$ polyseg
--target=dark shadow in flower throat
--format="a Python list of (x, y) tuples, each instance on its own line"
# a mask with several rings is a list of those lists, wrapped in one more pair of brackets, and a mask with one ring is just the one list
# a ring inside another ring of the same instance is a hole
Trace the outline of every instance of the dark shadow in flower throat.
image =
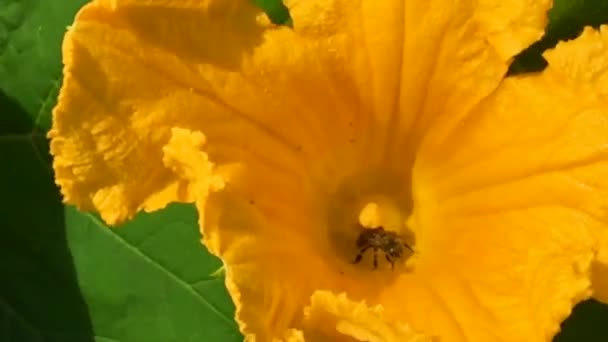
[[(408, 177), (400, 176), (382, 170), (359, 173), (345, 179), (341, 183), (328, 198), (325, 235), (322, 239), (327, 241), (328, 248), (333, 252), (333, 258), (328, 260), (329, 265), (342, 275), (349, 278), (358, 283), (365, 284), (375, 288), (387, 286), (396, 280), (401, 273), (412, 271), (405, 265), (411, 254), (407, 249), (400, 258), (395, 258), (394, 268), (386, 257), (386, 252), (378, 248), (377, 255), (377, 267), (374, 267), (374, 250), (370, 248), (361, 254), (361, 259), (357, 261), (361, 248), (357, 246), (357, 241), (364, 229), (359, 222), (359, 216), (365, 205), (377, 198), (381, 197), (391, 201), (404, 217), (408, 216), (412, 208), (412, 200)], [(396, 232), (408, 246), (415, 246), (415, 236), (405, 225), (405, 218), (402, 225)]]

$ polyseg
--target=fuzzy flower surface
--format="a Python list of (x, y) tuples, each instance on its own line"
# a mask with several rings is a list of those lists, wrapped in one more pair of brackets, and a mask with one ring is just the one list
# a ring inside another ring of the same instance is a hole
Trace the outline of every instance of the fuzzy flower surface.
[(549, 0), (288, 0), (294, 28), (275, 26), (247, 0), (94, 0), (81, 9), (63, 44), (64, 77), (50, 135), (56, 180), (66, 201), (88, 211), (97, 211), (110, 226), (132, 218), (139, 211), (155, 211), (172, 202), (196, 203), (204, 244), (225, 263), (226, 284), (237, 308), (236, 318), (247, 341), (361, 341), (530, 342), (551, 340), (576, 303), (592, 296), (608, 301), (608, 28), (586, 29), (577, 39), (562, 43), (544, 55), (550, 64), (543, 72), (505, 78), (511, 58), (543, 34)]

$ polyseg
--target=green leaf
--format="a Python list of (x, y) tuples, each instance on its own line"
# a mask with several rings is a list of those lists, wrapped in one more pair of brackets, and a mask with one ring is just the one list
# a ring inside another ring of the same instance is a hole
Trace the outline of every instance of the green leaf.
[(213, 273), (221, 266), (219, 260), (209, 254), (201, 244), (195, 209), (187, 205), (173, 205), (161, 212), (140, 215), (120, 229), (109, 229), (94, 215), (80, 212), (72, 207), (64, 207), (54, 182), (45, 132), (50, 125), (50, 111), (54, 105), (61, 76), (60, 49), (63, 33), (84, 0), (38, 1), (16, 1), (0, 2), (0, 216), (2, 220), (0, 231), (0, 341), (104, 342), (241, 341), (242, 337), (233, 318), (234, 308), (223, 283), (223, 277)]
[(264, 10), (264, 11), (273, 23), (279, 25), (283, 25), (293, 27), (293, 21), (290, 15), (288, 8), (284, 4), (282, 0), (253, 0), (255, 4)]
[(95, 338), (102, 341), (202, 341), (242, 341), (233, 317), (234, 309), (224, 287), (223, 280), (212, 273), (220, 267), (220, 262), (201, 247), (194, 207), (187, 205), (172, 205), (163, 212), (140, 215), (122, 228), (110, 229), (92, 214), (82, 213), (71, 207), (63, 208), (49, 168), (38, 155), (45, 150), (35, 151), (38, 141), (44, 147), (44, 137), (23, 135), (2, 135), (0, 139), (0, 153), (3, 165), (12, 166), (1, 170), (0, 187), (12, 196), (0, 196), (3, 242), (0, 251), (0, 272), (3, 280), (0, 284), (0, 317), (6, 322), (0, 330), (0, 336), (12, 341), (91, 341)]
[(606, 324), (608, 321), (608, 305), (603, 304), (593, 300), (588, 300), (576, 306), (570, 316), (562, 325), (562, 332), (554, 338), (554, 342), (603, 342), (608, 341), (608, 331)]
[[(64, 207), (53, 180), (45, 132), (50, 125), (50, 110), (54, 105), (61, 78), (60, 47), (64, 32), (84, 0), (1, 0), (0, 5), (0, 218), (0, 278), (0, 341), (102, 342), (242, 341), (233, 319), (234, 307), (224, 288), (222, 268), (218, 260), (207, 253), (200, 243), (195, 210), (189, 205), (172, 205), (162, 212), (139, 215), (121, 228), (108, 228), (94, 215), (80, 212), (72, 207)], [(512, 72), (538, 70), (543, 64), (539, 53), (562, 39), (575, 37), (583, 26), (608, 22), (608, 2), (593, 0), (557, 0), (545, 37), (521, 55), (513, 65)], [(608, 319), (608, 307), (591, 300), (577, 306), (554, 341), (607, 341), (608, 331), (604, 324)], [(286, 7), (278, 0), (254, 0), (276, 24), (288, 25), (292, 22)]]
[(0, 4), (0, 89), (4, 94), (13, 99), (25, 110), (35, 126), (47, 129), (50, 127), (50, 113), (60, 85), (61, 73), (60, 44), (68, 24), (72, 22), (75, 11), (84, 4), (87, 0), (63, 0), (59, 1), (37, 0), (3, 0)]
[(57, 7), (49, 12), (49, 4), (61, 4), (66, 8), (79, 6), (72, 1), (46, 2), (43, 6), (37, 1), (2, 1), (0, 5), (0, 215), (2, 221), (0, 228), (0, 278), (0, 341), (37, 341), (78, 342), (95, 341), (87, 305), (82, 295), (66, 240), (63, 211), (63, 206), (53, 180), (45, 132), (37, 128), (48, 126), (50, 109), (54, 103), (56, 83), (60, 76), (59, 53), (60, 35), (50, 36), (51, 31), (58, 32), (64, 30), (41, 17), (46, 16), (53, 20), (63, 16), (62, 28), (69, 22), (73, 14)]
[(0, 336), (0, 341), (16, 341), (85, 342), (94, 340), (88, 308), (80, 290), (71, 255), (67, 245), (62, 204), (56, 188), (53, 183), (52, 174), (48, 164), (44, 137), (37, 134), (2, 134), (0, 138), (0, 214), (2, 221), (0, 228)]
[(68, 244), (74, 258), (76, 272), (81, 280), (81, 290), (89, 306), (92, 321), (96, 333), (122, 341), (224, 341), (229, 342), (242, 340), (234, 319), (234, 308), (225, 289), (223, 278), (217, 278), (213, 274), (220, 266), (220, 262), (204, 250), (200, 242), (196, 212), (193, 206), (175, 204), (158, 213), (140, 215), (120, 228), (108, 228), (96, 216), (68, 207), (65, 212)]

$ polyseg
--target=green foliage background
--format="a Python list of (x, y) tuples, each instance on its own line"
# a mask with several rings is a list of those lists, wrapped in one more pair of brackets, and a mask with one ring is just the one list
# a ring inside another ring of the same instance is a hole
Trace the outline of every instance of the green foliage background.
[[(173, 205), (161, 212), (141, 215), (119, 229), (109, 229), (95, 216), (63, 205), (54, 183), (45, 133), (50, 126), (50, 115), (61, 81), (60, 45), (65, 29), (85, 0), (1, 0), (0, 10), (0, 341), (104, 342), (241, 341), (242, 337), (233, 319), (234, 307), (224, 287), (218, 261), (200, 246), (195, 209), (186, 205)], [(584, 25), (608, 24), (608, 1), (592, 0), (556, 0), (545, 37), (520, 55), (511, 68), (511, 74), (539, 70), (546, 65), (539, 53), (555, 45), (558, 40), (576, 37)], [(608, 341), (608, 307), (591, 300), (577, 306), (554, 341)], [(278, 24), (292, 25), (287, 9), (277, 0), (254, 0)]]

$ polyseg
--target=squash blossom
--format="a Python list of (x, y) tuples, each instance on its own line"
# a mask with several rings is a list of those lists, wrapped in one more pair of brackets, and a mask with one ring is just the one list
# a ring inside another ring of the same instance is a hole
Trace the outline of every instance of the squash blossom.
[(96, 211), (112, 226), (132, 218), (139, 211), (157, 211), (172, 202), (196, 203), (204, 244), (225, 263), (227, 287), (235, 303), (238, 325), (248, 341), (550, 341), (577, 302), (592, 297), (608, 301), (608, 27), (592, 29), (544, 54), (549, 64), (543, 72), (506, 77), (507, 68), (515, 55), (542, 35), (551, 0), (301, 0), (285, 1), (293, 19), (293, 28), (274, 25), (248, 0), (95, 0), (81, 9), (63, 42), (64, 76), (50, 136), (56, 180), (66, 201), (85, 211)]

